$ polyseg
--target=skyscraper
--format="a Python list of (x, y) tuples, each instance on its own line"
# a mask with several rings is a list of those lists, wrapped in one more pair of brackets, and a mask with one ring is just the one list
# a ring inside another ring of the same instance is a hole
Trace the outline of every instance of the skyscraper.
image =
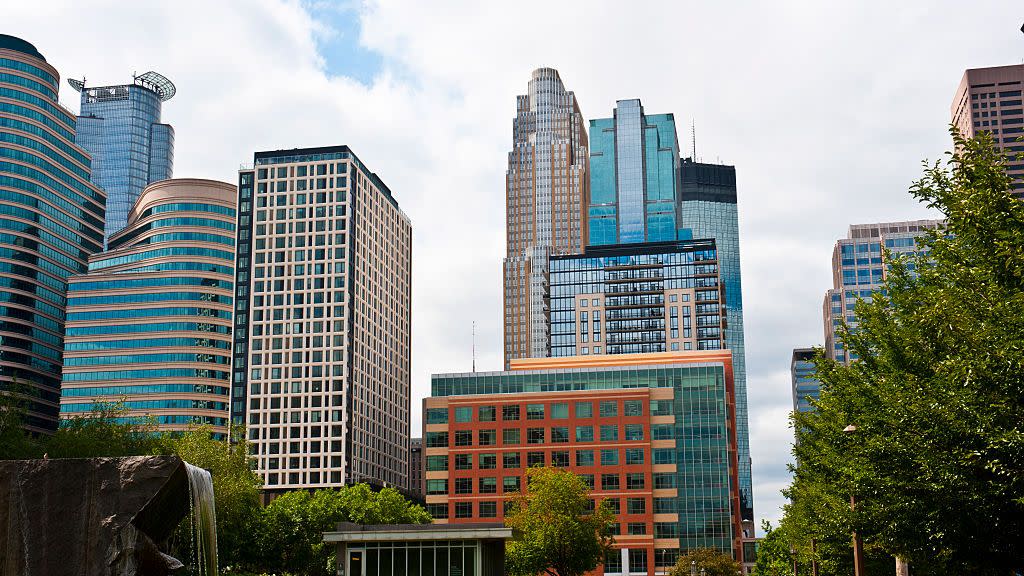
[(556, 70), (548, 68), (534, 70), (527, 94), (517, 97), (517, 115), (513, 122), (513, 147), (508, 156), (506, 179), (506, 217), (507, 253), (503, 263), (504, 315), (504, 355), (506, 366), (511, 358), (548, 357), (550, 311), (548, 297), (548, 258), (552, 255), (580, 253), (585, 243), (586, 231), (586, 200), (589, 193), (587, 132), (574, 92), (566, 91)]
[(59, 75), (32, 44), (15, 37), (0, 34), (0, 219), (0, 329), (3, 333), (0, 351), (0, 390), (18, 392), (28, 401), (25, 427), (36, 432), (53, 431), (58, 423), (67, 277), (86, 271), (88, 255), (102, 249), (105, 193), (91, 182), (91, 157), (76, 144), (76, 117), (58, 104)]
[(254, 166), (239, 172), (238, 246), (231, 417), (246, 424), (254, 458), (267, 490), (319, 488), (364, 481), (407, 488), (410, 415), (411, 223), (386, 185), (346, 146), (256, 152)]
[(814, 376), (815, 366), (813, 362), (815, 353), (813, 348), (793, 349), (791, 363), (791, 371), (793, 406), (793, 411), (805, 412), (814, 410), (807, 398), (815, 400), (819, 397), (820, 384)]
[(176, 92), (175, 87), (166, 77), (151, 71), (133, 78), (133, 83), (113, 86), (87, 87), (83, 80), (68, 79), (69, 84), (81, 93), (81, 107), (78, 121), (79, 127), (76, 142), (93, 156), (93, 182), (105, 190), (108, 198), (104, 235), (105, 243), (113, 234), (126, 227), (128, 213), (147, 184), (173, 177), (174, 130), (170, 125), (161, 123), (162, 103), (170, 99)]
[(670, 242), (622, 244), (587, 247), (584, 254), (551, 257), (552, 357), (600, 354), (643, 353), (688, 350), (721, 350), (725, 323), (714, 239)]
[(973, 137), (980, 132), (989, 132), (998, 148), (1007, 155), (1008, 173), (1014, 178), (1013, 191), (1018, 198), (1024, 197), (1024, 163), (1016, 158), (1024, 149), (1024, 142), (1018, 141), (1024, 134), (1024, 109), (1022, 93), (1024, 86), (1024, 64), (966, 70), (957, 89), (951, 107), (952, 122), (965, 137)]
[(858, 298), (870, 301), (872, 293), (881, 288), (886, 274), (883, 246), (894, 255), (913, 253), (917, 250), (915, 239), (928, 230), (936, 229), (942, 226), (942, 220), (921, 220), (887, 223), (850, 225), (848, 238), (838, 240), (834, 248), (832, 260), (833, 288), (827, 291), (823, 303), (823, 315), (825, 350), (834, 360), (848, 365), (856, 358), (856, 354), (847, 351), (838, 336), (837, 331), (844, 319), (850, 327), (856, 326), (855, 305)]
[(90, 256), (88, 273), (72, 276), (69, 281), (61, 411), (62, 418), (70, 418), (94, 411), (94, 402), (123, 402), (127, 418), (154, 417), (158, 431), (180, 431), (197, 424), (210, 425), (217, 436), (227, 436), (234, 266), (236, 186), (208, 180), (180, 179), (160, 181), (145, 188), (128, 215), (128, 227), (109, 238), (109, 250)]
[(680, 238), (678, 231), (679, 218), (676, 192), (679, 168), (679, 152), (674, 118), (672, 114), (645, 115), (639, 99), (618, 101), (612, 118), (590, 120), (591, 148), (590, 152), (591, 190), (588, 214), (589, 246), (625, 243), (672, 241)]
[(681, 227), (689, 229), (693, 238), (714, 238), (717, 247), (719, 271), (724, 293), (724, 313), (727, 323), (725, 334), (725, 347), (732, 351), (736, 388), (737, 423), (740, 488), (744, 520), (753, 520), (752, 487), (749, 442), (745, 358), (744, 329), (737, 193), (735, 166), (698, 163), (688, 158), (681, 161), (679, 191)]

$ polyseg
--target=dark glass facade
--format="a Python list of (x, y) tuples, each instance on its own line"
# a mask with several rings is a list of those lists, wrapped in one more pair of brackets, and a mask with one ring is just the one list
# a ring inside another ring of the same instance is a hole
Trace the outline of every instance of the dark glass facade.
[(693, 238), (712, 238), (716, 241), (721, 280), (724, 290), (724, 308), (729, 324), (724, 343), (725, 347), (732, 351), (736, 385), (737, 424), (740, 488), (745, 520), (753, 520), (753, 500), (749, 443), (743, 309), (736, 174), (733, 166), (699, 163), (687, 158), (681, 161), (679, 193), (682, 226), (690, 230)]
[(714, 240), (627, 244), (587, 248), (583, 255), (552, 257), (551, 262), (551, 356), (560, 357), (593, 354), (643, 353), (685, 350), (713, 350), (721, 348), (726, 325), (723, 310)]
[(132, 84), (98, 87), (81, 87), (81, 104), (76, 142), (93, 156), (92, 181), (106, 191), (108, 197), (105, 230), (105, 240), (126, 226), (128, 214), (140, 194), (148, 184), (173, 177), (174, 131), (170, 125), (161, 123), (162, 102), (171, 96), (143, 80), (149, 73), (140, 77)]
[(28, 400), (26, 426), (37, 433), (55, 430), (58, 423), (67, 277), (85, 271), (88, 255), (102, 248), (105, 193), (90, 182), (91, 168), (89, 155), (74, 143), (77, 119), (57, 102), (59, 74), (29, 42), (0, 34), (0, 390), (18, 392)]

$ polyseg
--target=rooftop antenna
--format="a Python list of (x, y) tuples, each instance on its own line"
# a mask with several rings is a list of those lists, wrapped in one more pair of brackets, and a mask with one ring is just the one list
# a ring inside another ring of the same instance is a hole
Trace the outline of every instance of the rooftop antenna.
[(472, 372), (476, 373), (475, 362), (475, 319), (472, 323)]
[(691, 118), (691, 126), (692, 148), (692, 157), (694, 162), (697, 162), (696, 151), (695, 126), (695, 121)]

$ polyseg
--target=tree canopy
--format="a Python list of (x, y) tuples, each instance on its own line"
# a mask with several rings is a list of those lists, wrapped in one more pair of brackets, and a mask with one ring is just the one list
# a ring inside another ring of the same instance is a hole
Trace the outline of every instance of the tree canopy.
[(594, 569), (603, 562), (613, 543), (611, 530), (616, 518), (605, 500), (595, 505), (591, 499), (589, 490), (583, 479), (570, 471), (547, 467), (534, 467), (527, 470), (527, 490), (513, 496), (510, 510), (506, 514), (504, 523), (515, 531), (515, 539), (506, 545), (506, 572), (518, 576), (533, 576), (543, 573), (553, 576), (579, 576)]
[[(945, 229), (925, 236), (914, 256), (899, 260), (888, 254), (884, 289), (856, 306), (857, 326), (840, 329), (841, 339), (858, 360), (845, 367), (820, 354), (815, 362), (822, 390), (815, 412), (795, 415), (797, 465), (783, 527), (803, 557), (811, 537), (838, 547), (854, 529), (863, 537), (867, 554), (889, 559), (895, 554), (909, 560), (913, 574), (969, 574), (1003, 576), (1024, 571), (1024, 310), (1024, 203), (1011, 195), (1012, 183), (1006, 172), (1006, 160), (987, 135), (967, 141), (953, 129), (956, 148), (945, 164), (926, 165), (924, 177), (912, 186), (912, 195), (946, 215)], [(855, 494), (858, 506), (850, 511), (849, 495)], [(842, 432), (850, 424), (857, 426), (854, 434)]]
[(691, 576), (691, 569), (695, 570), (698, 575), (709, 576), (735, 576), (742, 573), (742, 567), (740, 563), (734, 560), (732, 556), (714, 548), (699, 548), (688, 551), (679, 557), (676, 564), (670, 571), (668, 576)]

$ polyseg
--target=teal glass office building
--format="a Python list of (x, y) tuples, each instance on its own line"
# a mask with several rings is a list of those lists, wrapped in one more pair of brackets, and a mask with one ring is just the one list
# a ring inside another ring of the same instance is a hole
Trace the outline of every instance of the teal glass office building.
[(147, 186), (128, 215), (128, 227), (109, 238), (109, 250), (90, 257), (88, 272), (69, 278), (67, 320), (63, 360), (63, 385), (60, 410), (62, 420), (95, 412), (98, 403), (120, 403), (125, 410), (123, 421), (152, 421), (160, 432), (178, 432), (197, 425), (209, 425), (214, 435), (222, 438), (228, 433), (235, 251), (236, 187), (228, 183), (195, 179), (169, 179)]
[(686, 157), (681, 161), (679, 175), (680, 216), (683, 227), (688, 228), (693, 238), (714, 238), (717, 246), (719, 271), (724, 295), (724, 312), (728, 326), (725, 332), (725, 347), (732, 351), (736, 388), (737, 425), (740, 489), (744, 520), (753, 520), (753, 501), (749, 441), (741, 267), (739, 233), (736, 175), (734, 166), (700, 163)]
[(77, 126), (76, 117), (58, 103), (59, 74), (33, 45), (16, 37), (0, 34), (0, 392), (21, 392), (26, 402), (25, 429), (43, 434), (56, 429), (58, 423), (67, 277), (85, 271), (88, 256), (102, 248), (105, 198), (103, 191), (91, 183), (91, 158), (75, 141)]
[(128, 214), (141, 192), (150, 183), (171, 178), (173, 174), (174, 130), (170, 125), (161, 123), (162, 104), (175, 95), (176, 87), (166, 78), (154, 71), (135, 76), (132, 84), (95, 87), (86, 87), (83, 81), (69, 79), (69, 84), (81, 93), (79, 124), (76, 143), (86, 149), (93, 157), (92, 181), (105, 190), (108, 198), (104, 235), (105, 241), (126, 226)]
[(820, 382), (815, 378), (816, 368), (814, 363), (815, 351), (809, 347), (808, 348), (794, 349), (792, 354), (791, 369), (793, 404), (793, 410), (799, 412), (809, 412), (815, 410), (810, 402), (818, 399), (820, 391)]
[(591, 197), (588, 209), (589, 246), (625, 243), (671, 241), (679, 238), (679, 219), (676, 191), (679, 168), (679, 151), (673, 114), (645, 115), (640, 100), (618, 100), (613, 118), (590, 120), (590, 145)]

